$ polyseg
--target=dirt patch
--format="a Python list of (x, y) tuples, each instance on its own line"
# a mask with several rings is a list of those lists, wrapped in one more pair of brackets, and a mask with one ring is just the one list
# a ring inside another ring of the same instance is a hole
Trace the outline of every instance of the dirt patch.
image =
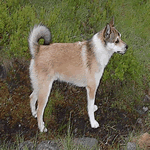
[[(50, 116), (45, 113), (44, 118), (45, 122), (48, 129), (48, 133), (44, 133), (42, 137), (38, 136), (37, 140), (47, 139), (51, 139), (58, 135), (62, 135), (66, 134), (69, 126), (71, 127), (71, 131), (75, 137), (81, 137), (85, 136), (97, 138), (99, 142), (102, 147), (106, 147), (121, 141), (122, 137), (125, 136), (135, 128), (137, 118), (139, 117), (138, 113), (132, 114), (127, 111), (121, 109), (115, 108), (111, 108), (112, 101), (108, 101), (108, 99), (113, 99), (114, 95), (113, 89), (114, 87), (105, 88), (105, 90), (102, 90), (105, 85), (101, 85), (97, 93), (96, 98), (96, 103), (99, 109), (96, 112), (96, 118), (100, 125), (99, 129), (91, 129), (87, 113), (87, 107), (86, 92), (85, 88), (80, 88), (64, 83), (59, 82), (55, 82), (53, 86), (52, 91), (50, 97), (52, 99), (57, 99), (55, 91), (59, 91), (59, 95), (63, 96), (61, 102), (59, 97), (52, 106), (52, 111)], [(29, 102), (29, 96), (32, 91), (31, 89), (29, 77), (29, 69), (28, 71), (29, 62), (22, 62), (15, 59), (12, 64), (4, 78), (0, 78), (0, 135), (1, 143), (3, 140), (10, 141), (16, 141), (16, 135), (19, 134), (24, 136), (25, 140), (29, 140), (33, 137), (38, 135), (39, 133), (37, 125), (37, 121), (31, 114)]]

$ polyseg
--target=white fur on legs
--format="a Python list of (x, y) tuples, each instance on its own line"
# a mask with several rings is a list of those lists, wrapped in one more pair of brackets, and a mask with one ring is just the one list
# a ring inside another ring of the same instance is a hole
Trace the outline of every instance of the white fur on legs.
[(37, 110), (33, 111), (32, 110), (32, 114), (36, 119), (37, 117)]
[(40, 130), (40, 132), (47, 132), (48, 131), (44, 124), (44, 123), (43, 121), (39, 128)]
[(98, 109), (97, 105), (94, 105), (94, 112), (98, 110)]
[[(47, 132), (47, 128), (45, 126), (43, 121), (43, 117), (44, 109), (43, 109), (41, 114), (42, 115), (38, 116), (38, 127), (41, 133), (42, 132)], [(45, 107), (44, 106), (44, 108), (45, 108)]]
[(45, 79), (45, 81), (43, 81), (43, 83), (39, 91), (38, 99), (38, 103), (37, 114), (38, 125), (40, 132), (47, 132), (47, 128), (44, 126), (43, 117), (44, 112), (46, 105), (48, 101), (48, 99), (51, 89), (53, 81), (49, 82), (51, 81)]
[(37, 93), (36, 95), (34, 90), (30, 96), (30, 105), (32, 114), (36, 119), (37, 115), (37, 111), (35, 105), (36, 105), (37, 97)]
[(95, 120), (94, 112), (99, 108), (95, 105), (94, 106), (95, 101), (95, 97), (94, 95), (94, 99), (90, 99), (89, 92), (89, 88), (85, 88), (87, 89), (87, 99), (88, 103), (87, 108), (88, 106), (88, 112), (90, 123), (92, 128), (98, 128), (99, 127), (99, 123)]
[(94, 100), (88, 100), (88, 113), (91, 125), (92, 128), (98, 128), (99, 127), (99, 123), (95, 120), (94, 113), (97, 109), (98, 109), (96, 105), (94, 105)]

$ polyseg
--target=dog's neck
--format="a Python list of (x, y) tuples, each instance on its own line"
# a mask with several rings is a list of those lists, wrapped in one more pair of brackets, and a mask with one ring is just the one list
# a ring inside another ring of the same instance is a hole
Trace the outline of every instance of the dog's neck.
[(92, 40), (95, 54), (98, 64), (103, 68), (105, 68), (105, 67), (107, 64), (109, 60), (113, 54), (115, 52), (106, 49), (104, 41), (102, 41), (102, 39), (101, 34), (103, 33), (97, 33), (93, 36)]

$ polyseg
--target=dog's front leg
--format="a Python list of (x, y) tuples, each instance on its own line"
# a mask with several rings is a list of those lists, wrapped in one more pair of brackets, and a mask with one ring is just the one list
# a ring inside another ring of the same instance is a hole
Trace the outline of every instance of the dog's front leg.
[(98, 128), (99, 127), (99, 123), (95, 120), (94, 112), (98, 109), (96, 105), (94, 105), (95, 101), (96, 87), (97, 86), (88, 86), (86, 87), (87, 93), (87, 99), (88, 105), (87, 103), (88, 113), (89, 117), (91, 126), (93, 128)]

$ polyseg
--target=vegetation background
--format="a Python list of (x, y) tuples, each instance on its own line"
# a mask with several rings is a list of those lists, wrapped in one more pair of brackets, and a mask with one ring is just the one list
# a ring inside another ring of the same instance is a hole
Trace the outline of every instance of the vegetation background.
[[(110, 21), (113, 15), (115, 18), (115, 27), (121, 32), (123, 41), (124, 41), (128, 44), (129, 48), (125, 55), (114, 54), (105, 70), (98, 92), (96, 102), (100, 104), (101, 112), (97, 112), (97, 119), (103, 111), (106, 114), (105, 108), (110, 108), (110, 114), (117, 109), (117, 113), (124, 111), (128, 117), (132, 115), (131, 119), (135, 120), (139, 119), (138, 110), (144, 106), (149, 108), (149, 104), (143, 104), (143, 98), (150, 88), (150, 28), (149, 24), (150, 20), (150, 2), (147, 0), (114, 0), (116, 1), (108, 0), (75, 0), (77, 1), (69, 0), (1, 0), (0, 4), (0, 62), (1, 66), (0, 75), (2, 77), (5, 71), (8, 76), (0, 80), (0, 97), (1, 119), (5, 120), (7, 110), (3, 104), (7, 104), (7, 108), (13, 107), (11, 106), (18, 102), (24, 110), (18, 112), (16, 116), (16, 107), (12, 113), (11, 111), (11, 115), (16, 117), (9, 123), (15, 124), (23, 118), (25, 111), (24, 105), (29, 103), (28, 96), (31, 91), (28, 75), (28, 67), (30, 59), (30, 55), (28, 45), (28, 38), (30, 30), (36, 24), (42, 23), (50, 29), (52, 37), (52, 42), (74, 42), (89, 39), (96, 33), (105, 27), (106, 23)], [(55, 88), (51, 95), (52, 102), (49, 102), (45, 111), (45, 117), (47, 121), (47, 126), (51, 127), (48, 122), (55, 123), (57, 115), (55, 111), (52, 107), (58, 108), (60, 112), (60, 105), (64, 106), (63, 112), (67, 104), (72, 108), (73, 108), (72, 104), (80, 104), (81, 98), (85, 93), (77, 92), (74, 99), (71, 94), (69, 98), (64, 97), (67, 96), (60, 90), (67, 86), (65, 85), (56, 84), (61, 88)], [(79, 110), (79, 116), (84, 116), (86, 109), (86, 102), (81, 104), (82, 108), (75, 108), (76, 112)], [(57, 127), (59, 131), (57, 135), (68, 127), (65, 126), (66, 121)], [(144, 129), (148, 129), (149, 125), (147, 118), (144, 116), (144, 121), (146, 121)], [(62, 98), (69, 101), (61, 102)], [(76, 91), (80, 91), (80, 89), (73, 87)], [(48, 119), (51, 114), (54, 119)], [(150, 112), (148, 110), (146, 116), (149, 116)], [(16, 75), (19, 71), (23, 74)], [(73, 88), (68, 85), (68, 89)], [(70, 102), (71, 98), (75, 102)], [(69, 108), (67, 112), (72, 111)], [(43, 40), (39, 42), (42, 44)], [(100, 143), (102, 147), (104, 144)], [(21, 69), (15, 69), (19, 67)], [(21, 92), (27, 90), (23, 93)], [(86, 95), (82, 97), (85, 98)]]

